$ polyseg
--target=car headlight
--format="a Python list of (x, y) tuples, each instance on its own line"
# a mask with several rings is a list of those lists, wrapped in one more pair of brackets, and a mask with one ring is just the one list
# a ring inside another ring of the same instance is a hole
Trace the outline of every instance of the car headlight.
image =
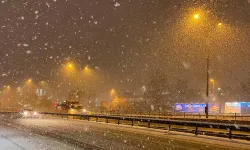
[(83, 109), (83, 112), (87, 112), (87, 110), (85, 109)]
[(35, 115), (38, 115), (38, 113), (36, 112), (32, 113)]
[(23, 114), (26, 116), (28, 115), (28, 112), (26, 110)]

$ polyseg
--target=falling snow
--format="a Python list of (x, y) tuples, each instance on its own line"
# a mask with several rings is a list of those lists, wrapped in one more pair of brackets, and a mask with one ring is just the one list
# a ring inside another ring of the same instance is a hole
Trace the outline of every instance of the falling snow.
[[(27, 1), (1, 0), (0, 7), (0, 51), (1, 55), (0, 62), (0, 109), (5, 108), (16, 110), (25, 107), (33, 107), (42, 111), (58, 111), (54, 106), (56, 102), (60, 103), (70, 99), (79, 101), (88, 109), (102, 113), (131, 113), (162, 114), (172, 112), (175, 103), (203, 103), (210, 98), (214, 103), (219, 102), (223, 104), (227, 101), (243, 100), (250, 101), (250, 80), (249, 76), (250, 44), (250, 0), (234, 1), (217, 1), (213, 0), (207, 1), (185, 0), (181, 1), (171, 0), (167, 1), (157, 0), (144, 1), (140, 0), (129, 0), (125, 1), (117, 0), (102, 1), (98, 0), (81, 0), (77, 1), (63, 0), (45, 0)], [(126, 146), (134, 142), (128, 138), (120, 138), (124, 135), (114, 134), (121, 143)], [(147, 143), (141, 143), (139, 139), (135, 147), (141, 149), (148, 149)], [(82, 129), (76, 127), (81, 133), (90, 132), (92, 128), (84, 126)], [(111, 137), (108, 132), (100, 131), (99, 135)], [(93, 139), (88, 143), (98, 144), (98, 139)], [(150, 138), (145, 137), (146, 141), (154, 138)], [(167, 144), (173, 144), (168, 140)]]

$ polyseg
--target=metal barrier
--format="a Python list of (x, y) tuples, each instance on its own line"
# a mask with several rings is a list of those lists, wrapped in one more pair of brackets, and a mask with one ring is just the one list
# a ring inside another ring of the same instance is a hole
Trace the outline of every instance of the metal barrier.
[(0, 111), (0, 114), (16, 114), (20, 112), (12, 111)]
[[(115, 120), (117, 120), (117, 125), (122, 124), (121, 120), (122, 121), (129, 121), (131, 126), (134, 126), (135, 122), (142, 122), (146, 123), (148, 128), (151, 128), (152, 123), (155, 123), (164, 125), (168, 125), (168, 130), (180, 131), (182, 130), (175, 130), (177, 129), (172, 127), (175, 125), (193, 127), (194, 127), (194, 130), (192, 130), (192, 133), (196, 135), (204, 133), (207, 135), (219, 136), (224, 137), (228, 137), (229, 139), (234, 138), (241, 139), (250, 140), (250, 126), (248, 125), (243, 125), (228, 123), (221, 123), (211, 122), (197, 121), (177, 120), (170, 119), (150, 118), (146, 118), (145, 116), (141, 117), (121, 116), (98, 115), (75, 114), (57, 113), (44, 112), (40, 112), (40, 114), (49, 115), (60, 117), (64, 118), (64, 117), (68, 118), (71, 117), (75, 118), (77, 117), (81, 120), (85, 119), (86, 120), (90, 121), (92, 117), (93, 118), (94, 118), (97, 123), (100, 119), (105, 119), (105, 122), (108, 123), (110, 119)], [(209, 132), (205, 133), (207, 131), (202, 130), (198, 130), (201, 128), (216, 129), (223, 129), (227, 131), (226, 133), (220, 133), (220, 135), (216, 135), (213, 133)], [(247, 134), (233, 134), (232, 131), (239, 131), (244, 132), (249, 134), (245, 135)], [(18, 114), (18, 112), (1, 112), (0, 110), (0, 114)]]
[[(159, 118), (183, 118), (192, 119), (190, 118), (199, 119), (207, 119), (205, 114), (201, 113), (187, 113), (183, 112), (185, 113), (166, 114), (152, 114), (148, 115), (144, 114), (145, 115), (141, 114), (140, 115), (136, 114), (109, 114), (111, 115), (115, 115), (119, 116), (120, 115), (125, 116), (138, 117), (142, 117)], [(239, 120), (249, 120), (250, 122), (250, 114), (242, 114), (232, 113), (230, 114), (209, 114), (209, 119), (216, 119)]]
[(166, 119), (152, 118), (138, 117), (118, 116), (98, 115), (92, 115), (78, 114), (74, 114), (54, 113), (43, 112), (40, 114), (53, 115), (58, 116), (63, 118), (65, 117), (69, 118), (70, 117), (76, 118), (74, 117), (79, 117), (80, 120), (85, 119), (89, 121), (90, 121), (90, 118), (94, 118), (97, 123), (99, 119), (103, 119), (107, 120), (104, 122), (109, 123), (109, 119), (117, 120), (117, 125), (121, 124), (121, 121), (129, 121), (131, 122), (131, 126), (134, 126), (135, 121), (136, 122), (142, 122), (147, 123), (147, 127), (150, 128), (152, 123), (163, 124), (168, 126), (169, 131), (174, 130), (176, 130), (171, 126), (176, 125), (194, 127), (195, 129), (192, 134), (198, 135), (200, 132), (204, 133), (204, 131), (198, 129), (200, 128), (219, 129), (224, 129), (228, 131), (226, 134), (221, 134), (220, 136), (224, 137), (228, 137), (229, 139), (234, 138), (236, 138), (250, 140), (250, 135), (233, 134), (232, 131), (240, 131), (250, 133), (250, 126), (248, 125), (241, 125), (221, 123), (209, 122), (194, 121), (176, 120)]

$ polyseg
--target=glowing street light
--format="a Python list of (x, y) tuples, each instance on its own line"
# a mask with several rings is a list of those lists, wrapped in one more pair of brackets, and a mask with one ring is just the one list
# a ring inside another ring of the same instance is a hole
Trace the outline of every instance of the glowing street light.
[(30, 83), (32, 82), (32, 79), (28, 79), (27, 82)]
[(64, 64), (64, 68), (68, 76), (72, 75), (73, 72), (75, 72), (75, 67), (74, 63), (70, 62), (68, 62), (65, 66)]
[(84, 70), (89, 70), (89, 67), (87, 66), (85, 66)]
[(93, 74), (94, 76), (94, 70), (88, 66), (85, 66), (83, 70), (83, 74), (85, 77), (89, 77), (94, 78)]
[[(206, 70), (207, 78), (206, 83), (207, 81), (206, 94), (207, 97), (206, 101), (206, 105), (205, 110), (206, 118), (208, 118), (208, 107), (209, 91), (209, 85), (210, 83), (208, 82), (212, 82), (213, 84), (213, 94), (214, 92), (214, 80), (211, 79), (210, 81), (210, 76), (209, 78), (210, 74), (209, 72), (210, 68), (210, 53), (212, 52), (208, 51), (207, 54), (207, 59), (206, 57), (207, 61), (206, 59), (207, 63)], [(197, 13), (195, 14), (193, 14), (193, 19), (197, 20), (200, 19), (200, 15)], [(217, 25), (217, 28), (224, 26), (223, 25), (220, 21)]]
[(73, 63), (68, 63), (67, 66), (68, 69), (72, 69), (74, 67)]
[(195, 19), (199, 19), (200, 15), (199, 17), (199, 14), (194, 14), (193, 17)]
[(110, 92), (111, 96), (114, 96), (115, 94), (115, 90), (113, 89), (112, 88)]

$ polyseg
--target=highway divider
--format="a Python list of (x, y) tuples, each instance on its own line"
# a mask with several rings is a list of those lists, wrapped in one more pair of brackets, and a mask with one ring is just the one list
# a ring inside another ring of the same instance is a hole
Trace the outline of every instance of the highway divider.
[[(67, 118), (71, 117), (76, 118), (82, 120), (87, 120), (89, 121), (95, 119), (96, 122), (99, 122), (100, 119), (104, 119), (106, 123), (110, 123), (109, 120), (115, 120), (118, 125), (122, 123), (121, 121), (126, 121), (130, 122), (130, 125), (134, 127), (135, 123), (141, 122), (142, 123), (146, 123), (148, 128), (151, 128), (151, 124), (155, 123), (158, 124), (167, 125), (169, 131), (177, 131), (186, 132), (183, 130), (181, 130), (174, 127), (175, 126), (181, 126), (192, 127), (195, 129), (190, 132), (196, 135), (201, 134), (217, 136), (223, 137), (227, 137), (230, 139), (234, 138), (237, 139), (241, 139), (250, 140), (250, 126), (248, 125), (231, 124), (227, 123), (206, 122), (202, 121), (190, 121), (182, 120), (164, 119), (154, 118), (136, 117), (120, 116), (98, 115), (75, 114), (58, 113), (41, 112), (40, 114), (49, 115), (55, 116), (63, 118)], [(221, 129), (225, 131), (223, 132), (216, 133), (212, 132), (212, 131), (217, 129)], [(204, 131), (204, 129), (209, 129), (210, 131)], [(235, 134), (232, 132), (236, 132)]]

